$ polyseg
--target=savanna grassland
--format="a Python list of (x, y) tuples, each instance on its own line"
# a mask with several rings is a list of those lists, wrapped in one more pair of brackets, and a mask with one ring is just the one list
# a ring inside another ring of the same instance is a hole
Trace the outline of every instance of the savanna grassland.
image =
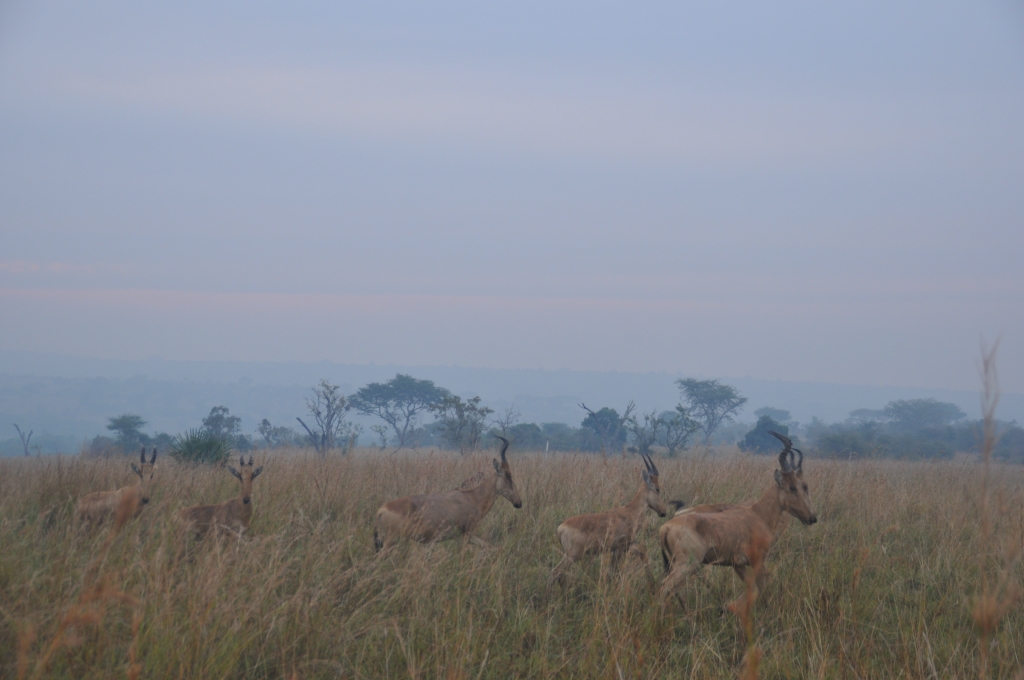
[[(84, 533), (73, 522), (74, 501), (85, 493), (134, 483), (126, 459), (41, 458), (0, 461), (0, 671), (5, 677), (146, 678), (625, 678), (736, 677), (748, 646), (736, 615), (719, 609), (744, 591), (731, 569), (706, 569), (683, 590), (688, 610), (673, 601), (662, 616), (655, 593), (663, 574), (656, 532), (661, 520), (649, 512), (640, 537), (648, 562), (592, 559), (569, 570), (566, 590), (545, 594), (546, 578), (560, 557), (554, 530), (565, 517), (627, 502), (639, 486), (638, 457), (524, 453), (511, 450), (508, 460), (524, 504), (518, 511), (500, 496), (477, 532), (493, 547), (483, 551), (460, 540), (428, 546), (405, 544), (379, 558), (373, 553), (373, 513), (385, 501), (400, 495), (451, 490), (478, 470), (491, 470), (490, 456), (368, 451), (322, 459), (308, 450), (256, 454), (265, 473), (254, 483), (252, 531), (244, 538), (209, 539), (185, 548), (173, 518), (179, 507), (237, 496), (239, 483), (222, 468), (190, 468), (160, 459), (150, 505), (116, 532)], [(983, 467), (974, 461), (946, 463), (839, 462), (808, 459), (804, 465), (819, 523), (809, 528), (791, 520), (767, 560), (771, 577), (754, 610), (753, 632), (762, 677), (978, 677), (983, 664), (979, 621), (995, 629), (986, 644), (989, 677), (1014, 677), (1024, 665), (1024, 613), (1012, 601), (1024, 572), (1012, 559), (1024, 538), (1021, 467), (992, 467), (987, 504), (983, 504)], [(704, 451), (658, 461), (663, 498), (705, 502), (753, 500), (771, 483), (775, 458), (741, 456), (729, 451)], [(1009, 559), (1010, 580), (999, 581)], [(985, 537), (982, 516), (992, 519)], [(983, 589), (995, 599), (978, 600)]]

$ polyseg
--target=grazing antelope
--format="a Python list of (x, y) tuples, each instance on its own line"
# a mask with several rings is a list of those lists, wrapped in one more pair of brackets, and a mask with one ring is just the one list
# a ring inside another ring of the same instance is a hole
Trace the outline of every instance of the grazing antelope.
[[(776, 538), (786, 512), (807, 525), (816, 523), (802, 469), (803, 455), (786, 436), (770, 432), (785, 445), (778, 458), (782, 470), (775, 470), (774, 483), (755, 503), (732, 506), (721, 504), (706, 506), (711, 512), (683, 513), (666, 522), (658, 531), (667, 575), (660, 590), (663, 605), (690, 575), (706, 564), (732, 567), (741, 580), (746, 581), (752, 557), (763, 560)], [(766, 574), (765, 570), (758, 570), (754, 595), (762, 587)], [(794, 451), (801, 456), (794, 466)]]
[(377, 525), (374, 531), (374, 546), (377, 551), (401, 537), (408, 538), (422, 543), (446, 540), (460, 534), (464, 535), (475, 545), (486, 548), (488, 544), (472, 533), (491, 508), (498, 494), (505, 497), (517, 508), (522, 508), (522, 502), (513, 480), (506, 456), (509, 443), (507, 439), (497, 436), (503, 443), (500, 454), (501, 460), (493, 459), (495, 474), (484, 478), (478, 485), (466, 488), (476, 475), (456, 490), (437, 494), (407, 496), (387, 502), (376, 512)]
[(198, 539), (214, 528), (241, 536), (249, 529), (252, 513), (251, 497), (253, 480), (261, 474), (263, 466), (253, 469), (253, 458), (251, 454), (247, 465), (244, 456), (240, 456), (239, 465), (240, 471), (228, 465), (228, 471), (240, 481), (240, 497), (218, 504), (190, 506), (179, 511), (178, 519), (188, 530), (194, 532)]
[(140, 452), (140, 465), (131, 464), (131, 471), (140, 477), (136, 485), (123, 487), (115, 491), (104, 491), (91, 493), (79, 499), (76, 505), (76, 514), (82, 520), (93, 526), (99, 526), (125, 502), (130, 503), (133, 509), (131, 516), (138, 516), (149, 501), (149, 490), (154, 475), (157, 450), (153, 449), (151, 458), (147, 463), (145, 447)]
[[(610, 552), (615, 560), (627, 552), (646, 558), (645, 554), (634, 541), (642, 519), (647, 509), (653, 510), (662, 518), (669, 512), (660, 497), (659, 473), (652, 460), (646, 454), (641, 453), (646, 469), (641, 472), (641, 484), (633, 499), (627, 504), (609, 511), (572, 516), (558, 526), (556, 532), (564, 554), (562, 559), (551, 573), (548, 582), (548, 589), (556, 582), (563, 583), (564, 572), (583, 555), (591, 553)], [(674, 509), (685, 505), (680, 501), (672, 501), (669, 505)]]

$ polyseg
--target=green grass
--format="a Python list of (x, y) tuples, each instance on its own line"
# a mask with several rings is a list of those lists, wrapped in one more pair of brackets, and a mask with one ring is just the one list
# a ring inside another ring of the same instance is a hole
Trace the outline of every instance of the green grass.
[[(545, 593), (546, 578), (560, 557), (554, 530), (566, 516), (623, 504), (637, 489), (636, 458), (510, 453), (509, 461), (525, 507), (517, 511), (500, 497), (477, 533), (494, 547), (483, 552), (460, 541), (427, 546), (405, 544), (381, 558), (373, 554), (372, 523), (376, 508), (400, 495), (451, 490), (477, 470), (490, 470), (490, 456), (360, 452), (323, 461), (309, 450), (256, 455), (267, 468), (254, 485), (252, 529), (244, 540), (207, 540), (185, 550), (172, 517), (179, 508), (236, 496), (239, 484), (224, 469), (180, 466), (168, 459), (159, 461), (150, 506), (115, 537), (96, 569), (108, 586), (138, 600), (136, 605), (107, 596), (74, 611), (97, 612), (69, 627), (67, 615), (83, 596), (89, 564), (102, 555), (105, 530), (91, 536), (75, 528), (71, 513), (77, 496), (133, 482), (126, 460), (37, 459), (0, 461), (0, 675), (17, 678), (19, 655), (29, 676), (103, 678), (128, 675), (131, 644), (145, 678), (536, 678), (735, 677), (747, 648), (737, 617), (718, 610), (743, 589), (731, 570), (707, 568), (684, 588), (687, 611), (674, 602), (661, 617), (655, 594), (663, 574), (653, 513), (640, 536), (650, 561), (624, 560), (619, 570), (596, 558), (571, 568), (565, 592)], [(761, 677), (977, 677), (980, 645), (970, 613), (983, 568), (993, 575), (1024, 539), (1020, 467), (993, 468), (993, 499), (1003, 492), (1002, 513), (989, 546), (979, 544), (981, 466), (971, 463), (834, 462), (808, 459), (804, 468), (820, 523), (808, 528), (791, 521), (767, 559), (771, 578), (753, 613)], [(705, 454), (658, 462), (664, 498), (706, 502), (754, 500), (772, 481), (773, 458)], [(1017, 607), (1003, 619), (990, 647), (991, 677), (1011, 677), (1024, 667), (1024, 616)], [(45, 668), (39, 664), (65, 620), (65, 637)], [(1021, 583), (1023, 569), (1017, 565), (1011, 582)]]

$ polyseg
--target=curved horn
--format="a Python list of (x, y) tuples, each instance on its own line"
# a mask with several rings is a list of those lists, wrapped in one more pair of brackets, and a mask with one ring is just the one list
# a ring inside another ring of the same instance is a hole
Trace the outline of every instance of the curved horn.
[(505, 438), (499, 435), (493, 435), (497, 438), (500, 439), (503, 443), (500, 453), (502, 463), (507, 464), (506, 452), (509, 447), (509, 441)]
[(251, 466), (253, 465), (253, 457), (251, 453), (250, 455), (248, 465)]
[(146, 463), (146, 457), (145, 459), (146, 450), (144, 445), (141, 450), (140, 458), (140, 462), (144, 464)]
[(154, 464), (157, 456), (157, 449), (158, 448), (154, 447), (152, 452), (152, 456), (150, 462), (150, 464)]
[(239, 465), (242, 466), (246, 465), (245, 464), (244, 455), (240, 455)]
[(644, 459), (645, 465), (647, 466), (649, 473), (653, 476), (659, 476), (659, 472), (653, 461), (648, 454), (642, 454)]
[(784, 449), (779, 455), (780, 466), (783, 472), (788, 472), (792, 471), (792, 467), (787, 459), (787, 454), (791, 455), (792, 443), (789, 438), (774, 431), (769, 431), (769, 433), (784, 443)]
[(799, 471), (802, 470), (802, 464), (804, 456), (801, 450), (794, 448), (792, 450), (799, 454), (799, 459), (794, 468)]

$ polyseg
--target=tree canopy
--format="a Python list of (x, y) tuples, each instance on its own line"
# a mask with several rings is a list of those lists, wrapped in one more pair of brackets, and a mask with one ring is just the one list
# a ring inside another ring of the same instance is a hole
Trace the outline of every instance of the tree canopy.
[(926, 399), (898, 400), (889, 402), (884, 409), (885, 414), (897, 428), (908, 431), (919, 430), (931, 427), (941, 427), (965, 418), (966, 414), (957, 406), (951, 403), (940, 402), (933, 398)]
[(600, 439), (602, 452), (608, 452), (620, 449), (625, 443), (632, 412), (635, 407), (631, 401), (627, 406), (624, 414), (620, 416), (616, 410), (608, 407), (602, 407), (596, 413), (581, 403), (580, 405), (588, 414), (581, 423), (582, 428), (588, 429), (595, 433)]
[(362, 430), (360, 426), (345, 421), (346, 414), (352, 407), (352, 401), (340, 393), (340, 387), (322, 378), (316, 387), (312, 388), (313, 397), (306, 399), (307, 410), (313, 419), (314, 426), (310, 427), (300, 418), (296, 418), (308, 434), (309, 442), (321, 456), (337, 448), (346, 453), (351, 449)]
[(454, 448), (458, 448), (462, 454), (479, 449), (487, 417), (494, 410), (480, 405), (481, 399), (478, 395), (465, 401), (457, 395), (447, 394), (428, 408), (436, 415), (441, 439)]
[(379, 417), (391, 427), (395, 434), (396, 450), (406, 447), (420, 415), (449, 395), (449, 391), (438, 387), (430, 380), (421, 380), (405, 374), (399, 374), (385, 383), (371, 383), (358, 390), (350, 399), (351, 406), (363, 414)]
[(698, 424), (704, 435), (704, 443), (710, 443), (712, 434), (722, 422), (731, 422), (734, 416), (747, 401), (746, 397), (741, 397), (735, 387), (723, 384), (718, 380), (699, 380), (690, 378), (676, 380), (689, 414)]
[(781, 450), (781, 442), (769, 433), (773, 431), (789, 437), (789, 427), (775, 420), (769, 415), (762, 415), (758, 420), (754, 428), (748, 432), (738, 445), (741, 450), (762, 454), (773, 454)]
[(119, 416), (109, 418), (107, 427), (105, 428), (115, 433), (115, 440), (118, 445), (126, 451), (134, 450), (140, 442), (142, 437), (141, 428), (148, 424), (141, 416), (126, 413)]

